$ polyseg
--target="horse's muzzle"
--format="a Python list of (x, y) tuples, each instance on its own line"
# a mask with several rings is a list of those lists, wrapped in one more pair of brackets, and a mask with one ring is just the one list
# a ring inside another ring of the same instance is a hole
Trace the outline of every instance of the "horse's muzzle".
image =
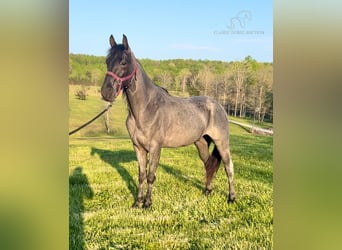
[(112, 102), (115, 100), (116, 96), (116, 86), (114, 86), (110, 83), (111, 84), (104, 84), (101, 89), (101, 93), (102, 97), (105, 101)]

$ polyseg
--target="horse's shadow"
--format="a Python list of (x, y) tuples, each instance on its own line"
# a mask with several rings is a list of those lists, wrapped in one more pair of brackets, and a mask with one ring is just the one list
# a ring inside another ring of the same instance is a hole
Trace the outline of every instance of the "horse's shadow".
[(186, 176), (181, 170), (174, 168), (171, 167), (167, 165), (163, 164), (160, 163), (159, 165), (161, 169), (162, 169), (167, 173), (173, 176), (182, 182), (191, 184), (194, 187), (202, 191), (204, 191), (203, 183), (199, 180), (197, 178)]
[(125, 182), (127, 186), (127, 187), (133, 196), (135, 198), (136, 198), (137, 190), (137, 186), (134, 180), (131, 175), (126, 169), (126, 168), (122, 166), (122, 163), (128, 163), (126, 162), (136, 161), (136, 156), (134, 151), (122, 150), (116, 151), (94, 148), (96, 147), (92, 147), (91, 151), (91, 155), (98, 154), (102, 161), (103, 161), (111, 165), (118, 173)]
[(85, 249), (84, 233), (84, 229), (83, 214), (85, 210), (84, 203), (84, 199), (92, 199), (94, 193), (88, 181), (86, 174), (84, 174), (81, 167), (76, 167), (73, 172), (69, 177), (69, 243), (70, 249)]
[[(138, 192), (136, 183), (131, 175), (122, 164), (128, 162), (137, 161), (135, 152), (133, 151), (124, 150), (114, 151), (102, 149), (97, 149), (99, 148), (92, 147), (91, 152), (91, 156), (96, 154), (100, 156), (101, 160), (111, 165), (119, 173), (121, 177), (125, 182), (127, 187), (130, 191), (133, 197), (136, 198)], [(159, 166), (162, 169), (167, 173), (173, 176), (183, 182), (187, 182), (195, 187), (200, 190), (203, 190), (202, 182), (194, 178), (187, 178), (182, 171), (160, 163)]]

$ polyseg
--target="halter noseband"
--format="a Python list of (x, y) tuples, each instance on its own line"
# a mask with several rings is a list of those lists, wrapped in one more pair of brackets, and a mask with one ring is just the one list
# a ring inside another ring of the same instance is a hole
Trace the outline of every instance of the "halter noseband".
[(132, 72), (132, 73), (127, 76), (123, 77), (120, 77), (114, 73), (110, 71), (107, 71), (106, 74), (114, 78), (118, 83), (117, 89), (116, 91), (116, 95), (114, 96), (118, 96), (120, 93), (122, 89), (122, 85), (124, 81), (130, 80), (135, 76), (137, 69), (137, 64), (135, 64), (135, 66)]

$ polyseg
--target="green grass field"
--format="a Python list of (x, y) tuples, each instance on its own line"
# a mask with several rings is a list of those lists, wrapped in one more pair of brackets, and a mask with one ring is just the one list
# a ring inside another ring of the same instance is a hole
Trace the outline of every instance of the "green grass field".
[[(107, 135), (104, 128), (103, 119), (71, 136), (69, 144), (69, 236), (70, 249), (273, 249), (273, 183), (272, 152), (273, 137), (252, 135), (234, 124), (230, 125), (231, 150), (235, 168), (235, 186), (237, 197), (235, 204), (227, 204), (227, 178), (221, 165), (213, 184), (213, 192), (208, 198), (203, 193), (204, 169), (194, 145), (173, 149), (163, 149), (153, 192), (153, 203), (151, 209), (131, 209), (137, 190), (138, 168), (134, 151), (125, 127), (126, 108), (124, 103), (119, 97), (110, 111), (112, 133)], [(96, 93), (85, 101), (77, 100), (71, 89), (70, 94), (70, 130), (90, 119), (106, 106)]]

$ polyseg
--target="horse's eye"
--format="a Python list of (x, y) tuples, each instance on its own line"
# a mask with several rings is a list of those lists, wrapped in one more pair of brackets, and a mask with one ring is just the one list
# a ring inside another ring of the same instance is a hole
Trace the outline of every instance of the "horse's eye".
[(121, 63), (120, 61), (120, 65), (124, 66), (128, 63), (126, 61), (122, 61)]

